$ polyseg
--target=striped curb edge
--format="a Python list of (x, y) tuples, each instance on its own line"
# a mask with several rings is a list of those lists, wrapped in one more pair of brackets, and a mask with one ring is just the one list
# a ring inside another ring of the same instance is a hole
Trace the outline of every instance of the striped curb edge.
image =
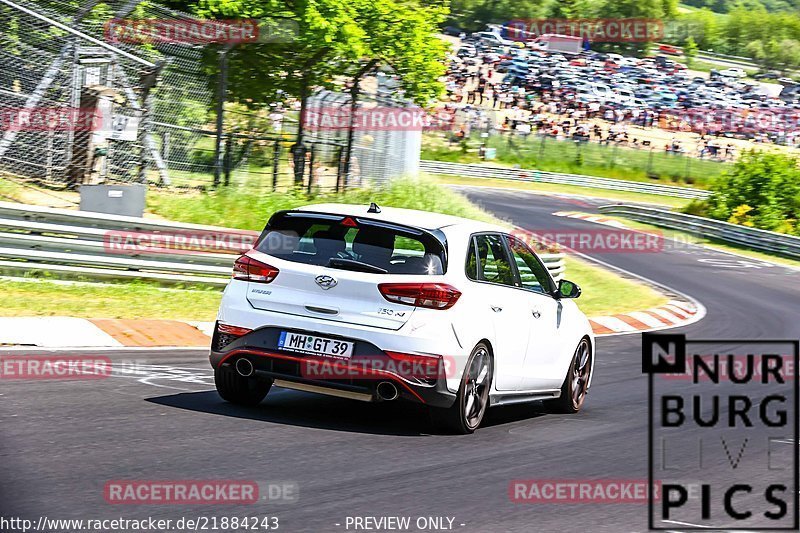
[(600, 336), (651, 331), (672, 328), (687, 325), (700, 320), (706, 313), (693, 302), (672, 299), (665, 305), (644, 310), (605, 316), (588, 317), (595, 335)]

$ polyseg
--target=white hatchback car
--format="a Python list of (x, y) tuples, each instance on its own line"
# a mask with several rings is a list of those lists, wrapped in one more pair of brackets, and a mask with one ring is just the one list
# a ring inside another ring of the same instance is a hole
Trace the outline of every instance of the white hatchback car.
[(235, 262), (232, 280), (225, 290), (213, 335), (210, 358), (218, 392), (228, 402), (254, 406), (265, 397), (272, 385), (366, 401), (410, 400), (427, 405), (436, 425), (466, 434), (478, 428), (488, 406), (544, 399), (559, 412), (578, 412), (590, 385), (594, 362), (594, 337), (588, 320), (571, 299), (581, 295), (578, 286), (564, 279), (556, 284), (544, 264), (522, 240), (501, 227), (447, 215), (405, 209), (327, 204), (274, 213), (253, 248)]

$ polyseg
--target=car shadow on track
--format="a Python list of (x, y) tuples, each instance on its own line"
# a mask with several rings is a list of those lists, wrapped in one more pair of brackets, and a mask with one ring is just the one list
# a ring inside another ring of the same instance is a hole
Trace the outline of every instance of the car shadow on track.
[(533, 402), (531, 403), (524, 403), (494, 407), (488, 410), (478, 431), (486, 428), (503, 426), (518, 422), (526, 421), (531, 421), (536, 418), (549, 414), (541, 402)]
[[(215, 391), (183, 393), (145, 399), (146, 401), (165, 406), (212, 414), (265, 422), (303, 427), (369, 434), (404, 436), (424, 436), (440, 433), (432, 426), (426, 408), (414, 404), (399, 402), (369, 403), (286, 390), (275, 390), (257, 407), (237, 406), (223, 401)], [(481, 428), (486, 429), (537, 418), (548, 413), (540, 403), (533, 403), (499, 407), (491, 409), (487, 412)]]
[(223, 401), (215, 391), (185, 393), (149, 398), (146, 401), (170, 407), (257, 421), (321, 429), (372, 434), (407, 436), (418, 436), (429, 435), (432, 430), (425, 408), (402, 402), (370, 403), (286, 390), (275, 390), (257, 407), (247, 407), (237, 406)]

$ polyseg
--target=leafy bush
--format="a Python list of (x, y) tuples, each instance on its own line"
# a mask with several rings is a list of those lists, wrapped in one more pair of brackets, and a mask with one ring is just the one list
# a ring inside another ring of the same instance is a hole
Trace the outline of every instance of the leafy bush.
[(755, 152), (746, 152), (730, 171), (722, 175), (712, 187), (712, 194), (706, 202), (694, 202), (685, 209), (686, 213), (707, 215), (711, 218), (778, 232), (800, 235), (800, 226), (796, 223), (800, 215), (800, 161), (793, 157), (777, 153)]
[(401, 179), (391, 181), (384, 186), (368, 187), (350, 190), (344, 193), (326, 193), (307, 195), (304, 191), (295, 189), (271, 192), (256, 188), (222, 188), (218, 190), (192, 194), (153, 190), (148, 192), (148, 207), (151, 212), (168, 219), (182, 222), (206, 224), (253, 230), (261, 230), (271, 214), (277, 210), (293, 208), (304, 205), (329, 202), (367, 205), (374, 201), (381, 206), (410, 208), (447, 214), (491, 222), (499, 222), (493, 216), (470, 202), (467, 198), (441, 185), (421, 180)]

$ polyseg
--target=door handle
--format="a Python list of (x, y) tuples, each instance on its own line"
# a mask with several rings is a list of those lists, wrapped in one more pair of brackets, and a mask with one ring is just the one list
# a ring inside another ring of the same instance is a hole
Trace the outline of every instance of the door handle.
[(540, 318), (541, 314), (538, 310), (534, 309), (533, 311), (532, 309), (532, 316), (537, 319)]
[(500, 312), (502, 311), (502, 307), (495, 306), (491, 306), (491, 309), (495, 312)]

